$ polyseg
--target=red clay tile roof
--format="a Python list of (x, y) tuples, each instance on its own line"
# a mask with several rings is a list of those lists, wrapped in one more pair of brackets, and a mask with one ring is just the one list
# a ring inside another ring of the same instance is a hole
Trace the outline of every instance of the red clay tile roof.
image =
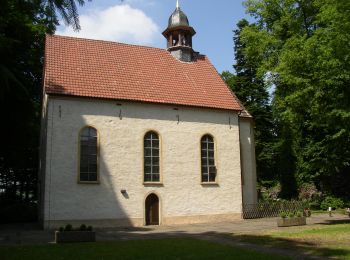
[(238, 110), (242, 109), (236, 97), (228, 88), (206, 56), (201, 56), (195, 61), (191, 63), (180, 62), (168, 52), (162, 49), (103, 41), (68, 37), (47, 35), (46, 40), (44, 85), (46, 93), (53, 94), (121, 100), (126, 100), (213, 108), (233, 110)]

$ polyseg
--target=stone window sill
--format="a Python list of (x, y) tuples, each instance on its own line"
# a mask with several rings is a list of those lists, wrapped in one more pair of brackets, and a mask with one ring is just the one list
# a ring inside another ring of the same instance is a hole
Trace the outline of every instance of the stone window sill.
[(146, 186), (164, 186), (162, 182), (143, 182), (143, 185)]
[(215, 182), (201, 182), (201, 185), (204, 186), (219, 186), (219, 183)]
[(98, 181), (78, 181), (78, 184), (90, 184), (88, 185), (92, 184), (90, 185), (96, 185), (101, 183)]

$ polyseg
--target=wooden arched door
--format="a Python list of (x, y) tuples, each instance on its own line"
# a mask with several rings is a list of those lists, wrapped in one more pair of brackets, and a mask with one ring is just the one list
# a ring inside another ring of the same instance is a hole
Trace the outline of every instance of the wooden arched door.
[(145, 202), (145, 211), (146, 225), (159, 225), (159, 199), (157, 195), (153, 193), (149, 195), (148, 195)]

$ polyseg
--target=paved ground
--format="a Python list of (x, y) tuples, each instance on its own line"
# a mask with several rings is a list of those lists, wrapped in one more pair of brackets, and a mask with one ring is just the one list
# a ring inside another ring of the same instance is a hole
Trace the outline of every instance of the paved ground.
[[(253, 233), (256, 231), (265, 230), (273, 230), (284, 229), (276, 226), (276, 218), (265, 218), (263, 219), (241, 220), (232, 222), (228, 222), (212, 224), (197, 224), (185, 225), (163, 226), (150, 226), (138, 228), (120, 228), (98, 229), (97, 232), (97, 240), (100, 241), (124, 240), (139, 239), (145, 239), (166, 236), (197, 235), (206, 234), (230, 234)], [(38, 225), (32, 224), (19, 224), (15, 225), (0, 225), (0, 245), (9, 244), (44, 244), (53, 242), (54, 236), (54, 231), (49, 231), (41, 230)], [(317, 214), (307, 219), (307, 224), (310, 225), (350, 220), (346, 215), (335, 214), (331, 218), (326, 214)]]
[[(294, 252), (283, 250), (267, 248), (235, 241), (224, 235), (231, 234), (245, 234), (254, 233), (258, 231), (267, 230), (277, 230), (286, 228), (278, 228), (276, 224), (276, 218), (266, 218), (264, 219), (242, 220), (231, 222), (212, 224), (197, 224), (169, 226), (151, 226), (139, 228), (125, 228), (103, 229), (97, 230), (97, 241), (133, 240), (136, 239), (152, 239), (170, 237), (175, 237), (188, 236), (229, 245), (239, 246), (259, 251), (286, 255), (296, 259), (305, 259), (310, 257), (303, 255), (298, 255)], [(38, 226), (34, 224), (23, 224), (21, 225), (0, 225), (0, 245), (46, 244), (54, 242), (54, 231), (48, 231), (40, 230)], [(344, 215), (336, 214), (330, 217), (326, 214), (317, 214), (307, 219), (307, 225), (324, 224), (343, 222), (350, 222), (348, 216)]]

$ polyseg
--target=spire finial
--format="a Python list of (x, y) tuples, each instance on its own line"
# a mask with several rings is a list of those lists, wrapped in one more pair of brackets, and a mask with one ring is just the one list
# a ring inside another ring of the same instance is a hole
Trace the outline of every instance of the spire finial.
[(176, 8), (179, 9), (180, 8), (179, 1), (180, 0), (177, 0), (176, 4)]

